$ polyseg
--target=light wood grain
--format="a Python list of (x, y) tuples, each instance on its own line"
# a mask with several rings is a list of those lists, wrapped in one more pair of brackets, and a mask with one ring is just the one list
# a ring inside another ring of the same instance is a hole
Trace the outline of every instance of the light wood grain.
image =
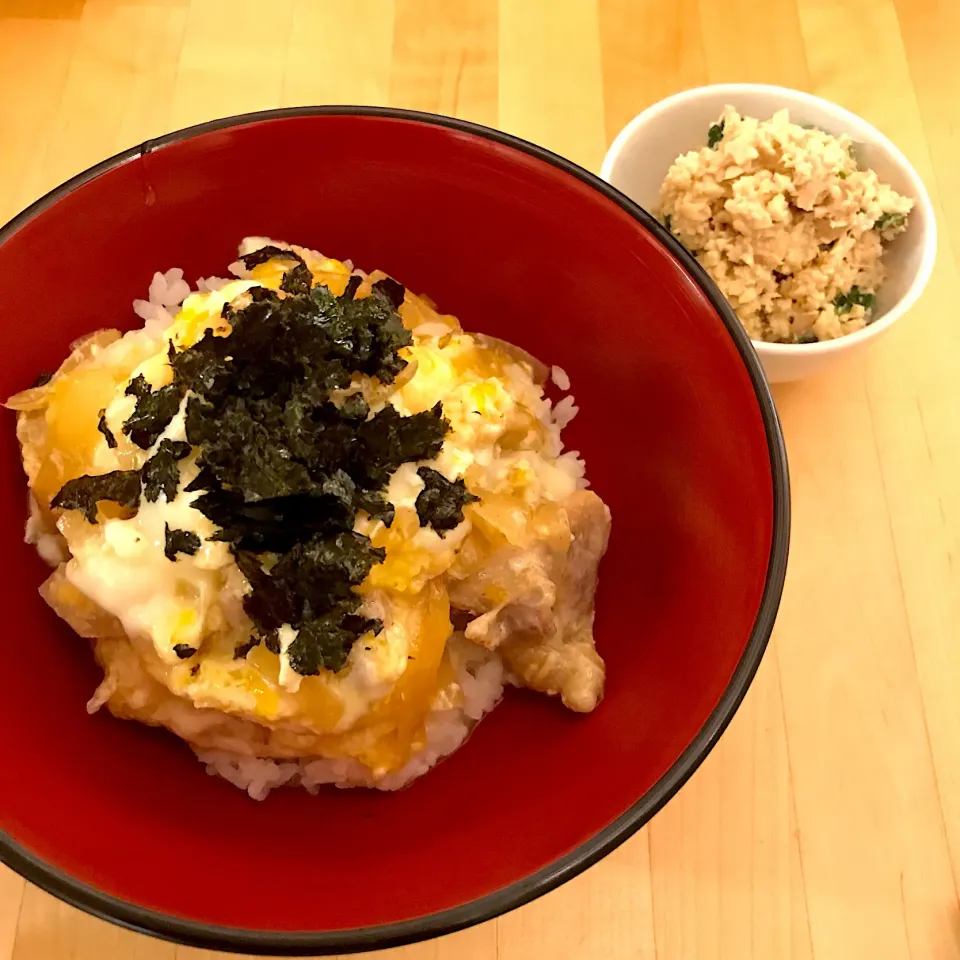
[[(7, 218), (56, 183), (113, 152), (169, 129), (254, 108), (325, 102), (389, 104), (444, 112), (515, 131), (595, 170), (609, 141), (631, 116), (660, 97), (698, 83), (737, 80), (776, 82), (820, 93), (858, 112), (889, 134), (911, 158), (931, 189), (939, 218), (941, 255), (922, 304), (865, 358), (814, 382), (777, 389), (793, 476), (794, 530), (786, 591), (775, 638), (749, 695), (717, 749), (679, 795), (644, 831), (587, 874), (519, 911), (453, 937), (392, 952), (398, 960), (574, 960), (855, 960), (960, 959), (960, 404), (960, 331), (956, 307), (960, 262), (960, 2), (948, 0), (447, 0), (0, 0), (0, 219)], [(211, 954), (147, 939), (82, 915), (0, 868), (0, 960), (210, 960)]]

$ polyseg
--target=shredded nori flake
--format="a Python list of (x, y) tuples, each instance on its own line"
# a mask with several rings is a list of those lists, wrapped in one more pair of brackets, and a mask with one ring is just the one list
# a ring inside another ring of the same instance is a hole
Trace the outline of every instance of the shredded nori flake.
[(136, 409), (123, 425), (123, 432), (136, 444), (144, 449), (149, 449), (161, 435), (178, 411), (182, 399), (183, 391), (179, 384), (175, 382), (154, 391), (142, 374), (133, 379), (124, 393), (137, 397)]
[(317, 675), (322, 667), (337, 672), (344, 666), (356, 636), (340, 624), (335, 616), (329, 616), (308, 621), (301, 625), (296, 637), (286, 650), (292, 670), (303, 675)]
[(101, 501), (112, 501), (124, 507), (136, 510), (139, 504), (141, 484), (140, 471), (114, 471), (109, 473), (95, 476), (84, 476), (68, 481), (53, 498), (50, 506), (57, 508), (81, 510), (88, 522), (97, 523), (97, 504)]
[(368, 618), (358, 615), (346, 615), (342, 621), (342, 625), (346, 628), (359, 635), (369, 632), (376, 636), (383, 630), (383, 623), (379, 619), (373, 618)]
[(178, 462), (189, 454), (191, 449), (190, 444), (182, 441), (172, 441), (164, 438), (160, 444), (157, 451), (144, 465), (141, 471), (144, 497), (150, 502), (155, 502), (162, 492), (169, 503), (176, 495), (180, 477)]
[(382, 629), (381, 621), (349, 614), (342, 616), (336, 613), (304, 622), (287, 650), (291, 668), (301, 675), (317, 675), (321, 668), (337, 672), (343, 668), (355, 640), (367, 632), (379, 633)]
[(264, 636), (263, 641), (265, 646), (270, 653), (279, 654), (281, 651), (280, 642), (276, 631), (271, 631)]
[(236, 645), (234, 653), (234, 659), (242, 659), (246, 657), (246, 655), (260, 643), (260, 638), (256, 637), (251, 637), (250, 639), (243, 643)]
[(108, 448), (115, 449), (118, 445), (115, 437), (106, 422), (105, 413), (105, 408), (99, 411), (99, 417), (97, 427), (98, 431), (103, 435), (106, 441)]
[(362, 284), (362, 278), (355, 274), (350, 276), (347, 282), (343, 296), (344, 298), (353, 299), (357, 291)]
[(164, 552), (168, 560), (175, 561), (179, 552), (188, 555), (194, 555), (201, 546), (201, 540), (197, 534), (187, 530), (170, 528), (169, 525), (165, 525), (165, 545)]
[(393, 406), (388, 405), (374, 417), (364, 422), (357, 432), (364, 462), (356, 467), (365, 473), (371, 484), (378, 485), (385, 483), (396, 468), (407, 462), (435, 458), (440, 452), (448, 426), (442, 415), (442, 408), (440, 402), (431, 409), (411, 416), (401, 416)]
[(312, 285), (312, 275), (310, 271), (303, 262), (299, 262), (292, 268), (284, 274), (280, 287), (281, 291), (291, 294), (308, 294)]
[(369, 407), (362, 394), (358, 393), (347, 397), (343, 401), (340, 407), (340, 414), (342, 418), (351, 421), (359, 421), (366, 420), (369, 414)]
[[(248, 291), (250, 302), (239, 310), (227, 304), (221, 313), (232, 329), (227, 337), (208, 330), (200, 341), (181, 351), (169, 348), (174, 381), (156, 391), (139, 375), (126, 390), (138, 403), (122, 429), (144, 450), (154, 445), (185, 401), (186, 443), (164, 440), (142, 470), (146, 499), (174, 498), (179, 481), (178, 461), (196, 447), (198, 474), (184, 489), (201, 493), (192, 503), (218, 528), (215, 539), (226, 542), (252, 588), (243, 605), (254, 626), (251, 641), (279, 654), (278, 628), (287, 624), (298, 633), (288, 652), (292, 669), (305, 674), (342, 669), (356, 638), (383, 625), (360, 615), (361, 598), (353, 590), (386, 555), (353, 528), (359, 510), (390, 525), (395, 509), (383, 496), (388, 479), (400, 464), (436, 458), (449, 427), (440, 405), (407, 418), (389, 404), (373, 416), (360, 393), (334, 403), (331, 394), (348, 389), (357, 374), (390, 384), (407, 365), (399, 352), (413, 341), (397, 312), (406, 291), (390, 278), (373, 284), (369, 297), (353, 299), (362, 281), (353, 276), (339, 298), (323, 285), (312, 286), (312, 276), (298, 253), (269, 246), (240, 257), (248, 269), (274, 258), (294, 262), (283, 278), (281, 293), (259, 286)], [(137, 506), (142, 476), (133, 472), (71, 480), (56, 497), (55, 505), (80, 509), (95, 521), (98, 498)], [(472, 498), (463, 487), (431, 485), (430, 514), (437, 529), (448, 529)], [(170, 559), (199, 550), (200, 538), (189, 531), (166, 529), (165, 553)], [(253, 647), (244, 644), (235, 653), (243, 657)]]
[(383, 294), (388, 299), (395, 310), (399, 309), (403, 302), (405, 294), (405, 287), (397, 281), (388, 277), (380, 280), (373, 284), (373, 290)]
[(374, 563), (383, 562), (385, 551), (373, 547), (365, 536), (351, 531), (342, 531), (332, 535), (317, 534), (305, 543), (298, 543), (284, 553), (268, 573), (244, 551), (237, 552), (238, 563), (251, 585), (253, 591), (245, 598), (244, 608), (261, 633), (270, 633), (286, 623), (296, 627), (307, 620), (336, 612), (342, 616), (356, 613), (360, 601), (351, 588), (361, 583)]
[(372, 493), (358, 496), (356, 502), (359, 509), (365, 510), (372, 519), (379, 520), (388, 528), (392, 525), (395, 515), (394, 505), (379, 494)]
[(299, 254), (292, 250), (279, 248), (273, 245), (267, 245), (240, 257), (241, 261), (247, 269), (251, 269), (272, 259), (280, 259), (293, 260), (303, 264), (303, 259)]
[(187, 659), (196, 654), (197, 649), (187, 644), (181, 643), (173, 645), (173, 650), (179, 659)]
[(418, 495), (415, 505), (421, 526), (431, 526), (438, 531), (447, 531), (455, 528), (463, 519), (463, 507), (480, 499), (468, 492), (463, 480), (448, 481), (440, 472), (427, 467), (419, 467), (418, 474), (424, 482), (424, 488)]

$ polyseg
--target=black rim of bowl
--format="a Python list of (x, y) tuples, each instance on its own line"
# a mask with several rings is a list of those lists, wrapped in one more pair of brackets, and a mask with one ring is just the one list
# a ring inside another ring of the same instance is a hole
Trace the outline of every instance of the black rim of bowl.
[(322, 931), (262, 931), (213, 925), (165, 914), (121, 900), (77, 880), (39, 858), (0, 830), (0, 860), (31, 882), (68, 903), (98, 917), (133, 930), (192, 946), (249, 953), (293, 956), (346, 953), (397, 946), (451, 933), (493, 918), (532, 901), (591, 867), (640, 829), (671, 799), (707, 756), (735, 714), (756, 673), (776, 619), (786, 571), (790, 523), (789, 481), (785, 446), (771, 392), (749, 338), (725, 299), (697, 261), (657, 219), (608, 183), (570, 161), (518, 137), (463, 120), (404, 109), (358, 106), (289, 107), (243, 114), (188, 127), (148, 141), (97, 164), (50, 191), (0, 229), (0, 245), (38, 215), (78, 187), (101, 174), (155, 150), (204, 133), (275, 119), (315, 116), (352, 115), (394, 119), (440, 126), (488, 139), (541, 160), (587, 184), (635, 218), (676, 257), (722, 318), (748, 371), (762, 415), (769, 452), (773, 491), (773, 535), (763, 596), (746, 648), (720, 701), (688, 747), (653, 787), (621, 816), (570, 853), (537, 872), (495, 892), (453, 908), (407, 920), (365, 928)]

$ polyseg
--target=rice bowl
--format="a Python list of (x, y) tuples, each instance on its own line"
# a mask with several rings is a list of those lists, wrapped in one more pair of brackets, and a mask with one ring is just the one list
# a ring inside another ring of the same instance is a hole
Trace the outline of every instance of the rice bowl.
[[(0, 310), (8, 319), (3, 397), (23, 388), (35, 371), (56, 369), (72, 340), (128, 314), (156, 269), (182, 263), (190, 279), (222, 273), (243, 230), (319, 243), (329, 252), (383, 268), (460, 316), (464, 325), (518, 344), (570, 373), (580, 411), (563, 436), (585, 455), (592, 483), (618, 519), (602, 569), (596, 636), (611, 677), (601, 707), (581, 718), (542, 696), (509, 692), (462, 749), (405, 791), (278, 790), (262, 805), (204, 769), (177, 738), (108, 716), (77, 720), (99, 677), (89, 652), (35, 595), (44, 567), (22, 538), (23, 472), (11, 444), (4, 474), (4, 573), (18, 635), (31, 638), (11, 660), (3, 715), (19, 732), (10, 740), (0, 841), (3, 861), (51, 893), (103, 918), (191, 945), (270, 954), (335, 954), (397, 945), (462, 928), (529, 902), (597, 862), (656, 813), (709, 752), (742, 698), (767, 640), (782, 585), (790, 513), (782, 439), (754, 352), (735, 319), (697, 265), (644, 213), (584, 170), (514, 137), (456, 120), (378, 108), (303, 108), (234, 118), (171, 134), (91, 170), (51, 194), (0, 233)], [(250, 170), (307, 151), (311, 164), (287, 164), (282, 194), (250, 189)], [(22, 282), (37, 262), (60, 264), (48, 281), (32, 287), (29, 316), (22, 311)], [(21, 776), (41, 754), (49, 760), (44, 777)], [(710, 391), (711, 404), (691, 406), (693, 382)], [(156, 186), (156, 203), (143, 210), (143, 182)], [(203, 227), (184, 230), (197, 213), (197, 196), (203, 196)], [(44, 676), (44, 710), (34, 710), (40, 675)], [(676, 323), (663, 324), (663, 304), (672, 303)], [(84, 257), (59, 257), (80, 242)]]

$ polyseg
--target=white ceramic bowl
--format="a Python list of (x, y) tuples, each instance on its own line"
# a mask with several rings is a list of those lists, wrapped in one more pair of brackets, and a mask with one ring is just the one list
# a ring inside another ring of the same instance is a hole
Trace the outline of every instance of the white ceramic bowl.
[(791, 122), (816, 127), (835, 135), (846, 133), (857, 143), (857, 158), (861, 165), (876, 171), (880, 179), (916, 202), (906, 230), (889, 245), (884, 256), (888, 277), (878, 291), (874, 322), (860, 331), (838, 339), (810, 344), (777, 344), (753, 341), (769, 381), (774, 382), (805, 379), (876, 340), (913, 306), (930, 278), (936, 254), (936, 224), (928, 192), (912, 165), (889, 139), (861, 118), (834, 103), (793, 89), (757, 84), (724, 84), (695, 88), (664, 99), (639, 114), (617, 135), (602, 164), (601, 176), (649, 211), (657, 211), (660, 185), (676, 156), (704, 145), (707, 131), (728, 103), (744, 115), (768, 120), (778, 109), (789, 108)]

